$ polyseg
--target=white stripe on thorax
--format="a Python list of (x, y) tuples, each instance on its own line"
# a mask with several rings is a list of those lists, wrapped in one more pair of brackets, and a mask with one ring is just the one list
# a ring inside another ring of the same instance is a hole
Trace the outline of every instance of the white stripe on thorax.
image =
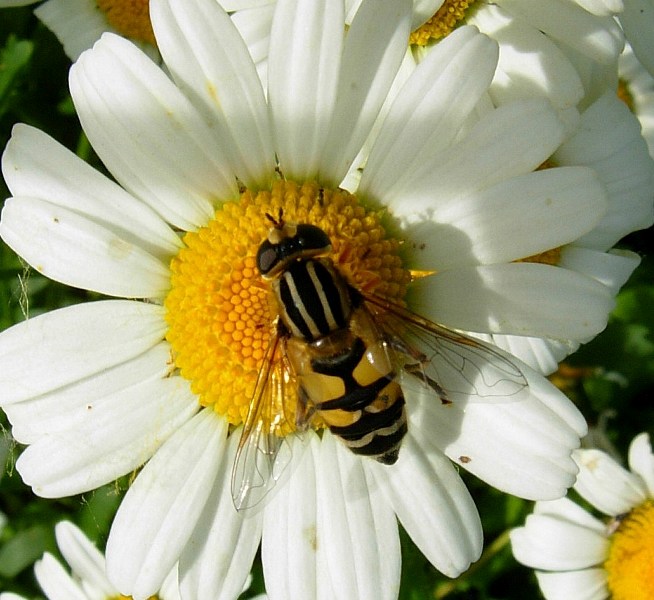
[[(312, 337), (317, 337), (321, 334), (315, 322), (309, 314), (303, 302), (302, 301), (293, 277), (289, 272), (285, 272), (282, 276), (288, 285), (293, 302), (299, 311), (301, 316), (311, 333)], [(286, 319), (290, 324), (292, 330), (292, 334), (297, 337), (304, 337), (303, 334), (292, 321), (290, 317)], [(284, 309), (288, 316), (288, 312), (284, 306)]]

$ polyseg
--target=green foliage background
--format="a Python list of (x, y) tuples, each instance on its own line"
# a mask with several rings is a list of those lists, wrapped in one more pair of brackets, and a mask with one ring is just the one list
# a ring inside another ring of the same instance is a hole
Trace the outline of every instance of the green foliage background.
[[(632, 437), (645, 429), (651, 432), (654, 421), (654, 258), (650, 231), (634, 233), (622, 242), (622, 246), (640, 253), (644, 261), (621, 293), (606, 331), (566, 361), (585, 375), (566, 379), (566, 390), (593, 426), (599, 426), (605, 443), (623, 455)], [(25, 122), (44, 130), (98, 168), (102, 168), (83, 135), (69, 96), (67, 82), (69, 62), (56, 38), (35, 19), (29, 7), (0, 10), (0, 149), (5, 147), (15, 122)], [(126, 479), (82, 496), (53, 500), (39, 499), (23, 484), (13, 465), (22, 449), (12, 440), (6, 417), (0, 411), (0, 468), (0, 510), (8, 519), (0, 534), (0, 591), (13, 591), (30, 598), (43, 598), (34, 577), (32, 565), (46, 550), (59, 556), (52, 531), (57, 522), (66, 518), (78, 524), (102, 549), (116, 508), (129, 483)], [(513, 560), (508, 543), (507, 530), (523, 523), (532, 503), (497, 492), (469, 475), (462, 473), (480, 509), (487, 546), (482, 559), (457, 581), (444, 578), (425, 560), (406, 535), (402, 535), (403, 567), (401, 598), (407, 600), (438, 598), (493, 600), (540, 598), (533, 573)], [(30, 270), (0, 241), (0, 330), (31, 316), (63, 306), (93, 299), (95, 295), (57, 284)], [(264, 591), (260, 564), (255, 566), (253, 587), (244, 597)], [(0, 179), (0, 200), (11, 195)]]

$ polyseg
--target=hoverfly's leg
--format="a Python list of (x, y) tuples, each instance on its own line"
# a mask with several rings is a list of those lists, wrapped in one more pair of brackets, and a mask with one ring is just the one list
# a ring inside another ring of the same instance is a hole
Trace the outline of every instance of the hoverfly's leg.
[(428, 356), (409, 345), (400, 337), (396, 335), (383, 334), (383, 342), (392, 349), (392, 350), (413, 358), (418, 364), (427, 364), (429, 361)]
[(408, 364), (404, 366), (404, 371), (411, 375), (412, 375), (419, 379), (438, 394), (442, 404), (445, 405), (452, 404), (452, 401), (448, 398), (447, 393), (434, 379), (429, 377), (425, 372), (423, 367), (423, 363), (416, 363), (414, 364)]
[(417, 378), (434, 391), (440, 398), (442, 404), (446, 405), (452, 403), (448, 397), (446, 391), (441, 387), (437, 381), (427, 375), (425, 368), (430, 362), (429, 357), (408, 344), (397, 335), (386, 335), (384, 338), (385, 343), (394, 351), (402, 354), (415, 360), (415, 363), (405, 363), (402, 368), (403, 371)]

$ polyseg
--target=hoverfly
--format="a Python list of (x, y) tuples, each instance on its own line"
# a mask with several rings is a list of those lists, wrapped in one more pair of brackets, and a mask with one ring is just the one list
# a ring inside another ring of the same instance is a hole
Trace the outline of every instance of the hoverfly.
[(389, 300), (361, 292), (347, 282), (329, 257), (332, 247), (329, 237), (317, 225), (286, 223), (281, 212), (277, 219), (267, 214), (272, 226), (257, 252), (256, 263), (262, 278), (268, 282), (276, 300), (278, 312), (274, 334), (264, 358), (239, 444), (232, 474), (232, 495), (237, 511), (257, 505), (274, 486), (290, 459), (290, 444), (278, 432), (284, 420), (284, 398), (292, 385), (297, 390), (298, 404), (293, 430), (302, 431), (316, 416), (353, 452), (389, 465), (396, 462), (407, 427), (404, 390), (416, 386), (438, 397), (444, 405), (460, 399), (517, 398), (528, 385), (524, 374), (508, 355), (488, 345), (425, 319)]

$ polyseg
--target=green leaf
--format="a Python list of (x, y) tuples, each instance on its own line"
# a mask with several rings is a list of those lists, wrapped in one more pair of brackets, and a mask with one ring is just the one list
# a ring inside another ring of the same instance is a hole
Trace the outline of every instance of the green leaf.
[(112, 483), (104, 486), (88, 494), (84, 494), (84, 503), (79, 515), (79, 525), (90, 539), (96, 542), (107, 538), (110, 526), (120, 503), (122, 499), (122, 495), (117, 484)]
[(49, 539), (51, 535), (47, 528), (37, 525), (19, 532), (4, 545), (0, 550), (0, 575), (9, 578), (14, 577), (24, 569), (32, 566), (35, 560), (39, 559), (49, 545)]
[(18, 40), (16, 36), (12, 35), (8, 37), (6, 45), (0, 52), (0, 117), (4, 114), (10, 105), (14, 90), (20, 81), (20, 76), (22, 72), (28, 64), (32, 55), (34, 47), (32, 42), (27, 40)]

